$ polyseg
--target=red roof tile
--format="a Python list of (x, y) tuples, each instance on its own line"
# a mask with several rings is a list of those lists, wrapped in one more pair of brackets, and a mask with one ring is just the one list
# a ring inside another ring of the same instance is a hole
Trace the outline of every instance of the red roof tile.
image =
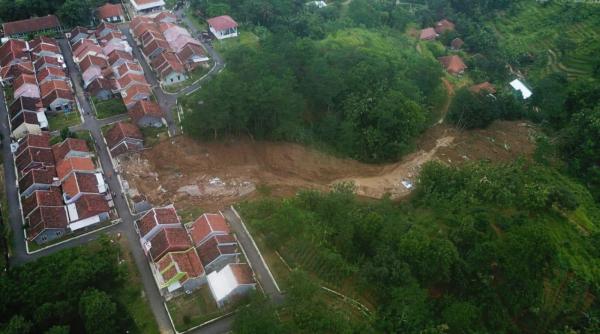
[(60, 27), (60, 23), (58, 19), (55, 15), (46, 15), (48, 16), (38, 17), (23, 20), (4, 23), (2, 24), (5, 37), (15, 34), (21, 34), (38, 31), (58, 28)]
[(14, 84), (14, 90), (15, 90), (19, 89), (22, 85), (27, 84), (37, 85), (37, 81), (35, 76), (30, 74), (27, 74), (23, 73), (15, 79)]
[(103, 213), (109, 212), (110, 209), (107, 201), (103, 195), (91, 194), (83, 194), (75, 203), (78, 215), (78, 220), (89, 218), (97, 215)]
[(199, 247), (198, 248), (198, 252), (200, 256), (201, 261), (204, 266), (208, 266), (209, 265), (223, 255), (229, 255), (240, 254), (235, 243), (233, 244), (230, 242), (226, 244), (220, 244), (218, 239), (215, 237), (210, 238)]
[(177, 73), (185, 73), (185, 69), (182, 63), (175, 53), (169, 52), (163, 52), (152, 60), (151, 64), (157, 73), (158, 72), (160, 77), (164, 78), (174, 72)]
[(188, 250), (191, 246), (187, 233), (183, 227), (176, 228), (164, 228), (153, 237), (150, 241), (151, 245), (150, 252), (153, 261), (159, 261), (167, 252), (182, 251)]
[(139, 232), (142, 237), (146, 236), (154, 227), (161, 225), (180, 224), (179, 218), (174, 208), (172, 207), (164, 207), (160, 208), (154, 208), (146, 213), (141, 219), (136, 222)]
[(60, 98), (60, 99), (64, 99), (68, 100), (72, 102), (74, 101), (74, 97), (72, 92), (70, 91), (58, 89), (58, 90), (51, 91), (48, 95), (43, 97), (42, 100), (42, 104), (47, 107), (51, 105), (54, 101)]
[(164, 11), (160, 13), (154, 18), (154, 21), (158, 23), (163, 22), (173, 22), (177, 21), (177, 17), (176, 15), (172, 13), (167, 11)]
[(106, 3), (106, 4), (97, 8), (97, 15), (99, 19), (106, 19), (111, 18), (117, 16), (124, 17), (124, 13), (122, 8), (120, 4), (116, 4)]
[(195, 249), (192, 248), (184, 252), (172, 252), (163, 257), (157, 264), (165, 283), (169, 281), (179, 273), (184, 273), (185, 275), (179, 279), (180, 285), (190, 278), (196, 278), (202, 276), (204, 273), (204, 269), (196, 252)]
[(126, 62), (117, 67), (117, 73), (119, 74), (119, 78), (129, 73), (135, 73), (133, 74), (139, 73), (143, 73), (143, 69), (139, 64), (132, 62)]
[(418, 37), (422, 40), (428, 40), (435, 39), (437, 36), (437, 34), (434, 28), (430, 27), (424, 29), (422, 29), (420, 33), (420, 37)]
[(480, 93), (481, 91), (485, 91), (489, 93), (496, 93), (496, 89), (494, 85), (486, 81), (487, 82), (485, 82), (469, 87), (469, 90), (475, 93)]
[(51, 188), (50, 190), (38, 190), (34, 192), (27, 198), (22, 200), (23, 217), (26, 217), (35, 209), (39, 206), (62, 206), (63, 204), (62, 198), (61, 194), (59, 190), (55, 188)]
[(80, 171), (84, 172), (86, 171), (91, 172), (97, 170), (91, 158), (87, 157), (72, 157), (66, 159), (60, 160), (56, 165), (57, 176), (61, 180), (63, 179), (71, 173), (75, 171)]
[(459, 56), (453, 55), (452, 56), (448, 56), (440, 57), (438, 59), (439, 61), (449, 73), (454, 74), (458, 74), (464, 71), (467, 67)]
[(112, 67), (119, 59), (124, 59), (130, 62), (134, 62), (133, 56), (127, 52), (118, 49), (111, 52), (108, 57), (108, 61)]
[(450, 21), (446, 19), (443, 19), (436, 23), (435, 30), (438, 34), (440, 34), (446, 31), (453, 31), (455, 28), (455, 24)]
[(30, 61), (26, 61), (22, 62), (13, 64), (0, 68), (0, 75), (3, 79), (16, 78), (22, 74), (26, 74), (33, 75), (34, 71), (33, 63)]
[(170, 48), (170, 46), (166, 40), (156, 39), (154, 39), (148, 44), (143, 47), (143, 51), (146, 56), (150, 56), (158, 52), (159, 53), (163, 51), (171, 49)]
[(10, 39), (0, 47), (0, 65), (5, 66), (11, 61), (15, 59), (19, 59), (27, 56), (26, 51), (27, 45), (25, 41), (13, 39)]
[(148, 84), (144, 76), (145, 75), (133, 73), (128, 73), (117, 80), (119, 88), (122, 89), (126, 89), (132, 85), (136, 83), (145, 85), (149, 85)]
[(207, 19), (208, 24), (216, 30), (219, 31), (237, 27), (238, 25), (231, 17), (227, 15), (222, 15), (224, 16), (220, 16)]
[(50, 80), (40, 85), (41, 94), (42, 98), (46, 96), (52, 92), (58, 90), (70, 91), (70, 87), (65, 80)]
[(226, 223), (224, 218), (219, 214), (204, 214), (195, 221), (187, 226), (187, 228), (194, 243), (194, 245), (198, 246), (206, 240), (210, 235), (219, 234), (229, 234), (230, 232), (229, 228)]
[(54, 167), (49, 167), (45, 168), (35, 169), (29, 171), (19, 179), (19, 190), (23, 191), (27, 190), (30, 186), (34, 184), (38, 184), (51, 185), (56, 177), (56, 173)]
[(134, 84), (129, 87), (125, 92), (125, 96), (123, 96), (123, 101), (127, 108), (129, 108), (135, 104), (138, 100), (149, 98), (152, 94), (150, 87), (146, 84)]
[(95, 174), (91, 173), (75, 172), (63, 180), (61, 185), (64, 193), (66, 195), (70, 198), (74, 197), (80, 193), (88, 193), (97, 194), (99, 193), (98, 184), (98, 180)]
[(106, 134), (106, 138), (109, 148), (114, 148), (118, 144), (125, 138), (130, 138), (142, 140), (143, 138), (142, 134), (138, 127), (130, 123), (120, 122), (114, 125)]
[(67, 76), (66, 74), (61, 68), (55, 67), (47, 67), (41, 70), (40, 70), (37, 76), (38, 81), (41, 82), (45, 80), (46, 78), (50, 79), (55, 78), (65, 78), (66, 80)]
[(62, 65), (58, 60), (57, 58), (48, 56), (38, 57), (34, 62), (34, 65), (37, 71), (38, 71), (46, 65), (49, 65), (53, 67), (62, 67)]
[(161, 118), (164, 116), (158, 104), (154, 102), (145, 100), (142, 100), (135, 103), (133, 107), (130, 109), (128, 113), (132, 120), (137, 123), (140, 119), (146, 116), (150, 117)]
[(88, 55), (83, 58), (79, 64), (82, 73), (86, 71), (90, 68), (90, 67), (95, 66), (99, 67), (101, 70), (107, 68), (108, 64), (107, 60), (101, 57), (96, 56), (92, 55)]
[(255, 281), (253, 277), (253, 273), (251, 269), (248, 264), (240, 263), (236, 263), (234, 264), (229, 264), (230, 267), (238, 284), (255, 284)]
[[(35, 112), (42, 108), (41, 101), (40, 99), (21, 96), (13, 101), (9, 108), (9, 112), (11, 119), (19, 113), (23, 111), (30, 111)], [(45, 136), (48, 136), (48, 144), (49, 142), (49, 135), (45, 133)]]
[(26, 220), (29, 226), (27, 229), (27, 236), (29, 240), (34, 240), (44, 229), (65, 229), (68, 224), (67, 215), (64, 206), (57, 207), (39, 207), (32, 212)]

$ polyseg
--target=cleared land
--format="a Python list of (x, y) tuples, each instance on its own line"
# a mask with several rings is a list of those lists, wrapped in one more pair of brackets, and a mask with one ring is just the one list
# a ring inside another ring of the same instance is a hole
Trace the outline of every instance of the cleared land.
[(431, 128), (422, 135), (415, 152), (396, 163), (383, 165), (369, 165), (349, 159), (338, 158), (300, 145), (287, 143), (255, 142), (248, 140), (239, 140), (215, 143), (201, 143), (185, 137), (178, 137), (171, 140), (164, 140), (140, 154), (120, 158), (120, 168), (130, 187), (130, 196), (143, 195), (154, 205), (173, 203), (180, 209), (187, 210), (200, 208), (204, 210), (216, 210), (245, 198), (256, 196), (266, 192), (276, 196), (288, 196), (303, 188), (326, 190), (333, 184), (342, 181), (352, 181), (356, 183), (360, 195), (379, 198), (388, 193), (398, 200), (409, 193), (401, 184), (402, 179), (416, 181), (420, 165), (435, 158), (449, 164), (459, 164), (469, 160), (488, 160), (492, 162), (500, 162), (512, 160), (522, 156), (530, 156), (535, 148), (534, 136), (536, 131), (530, 124), (519, 122), (496, 122), (487, 129), (463, 132), (443, 124)]

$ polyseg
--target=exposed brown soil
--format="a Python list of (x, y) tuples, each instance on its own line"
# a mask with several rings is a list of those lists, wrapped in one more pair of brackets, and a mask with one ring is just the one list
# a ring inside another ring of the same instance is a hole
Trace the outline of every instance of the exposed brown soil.
[(289, 143), (255, 142), (249, 140), (237, 140), (224, 143), (205, 143), (182, 137), (164, 141), (141, 153), (120, 159), (120, 168), (131, 189), (130, 195), (144, 195), (154, 205), (173, 203), (180, 209), (188, 210), (197, 207), (207, 210), (215, 210), (258, 194), (257, 188), (267, 190), (276, 196), (288, 196), (303, 188), (326, 190), (339, 181), (351, 181), (356, 184), (358, 194), (379, 199), (387, 193), (397, 200), (410, 192), (400, 181), (415, 182), (420, 168), (425, 162), (436, 159), (449, 164), (459, 164), (466, 161), (486, 159), (495, 162), (512, 160), (520, 156), (530, 156), (534, 149), (532, 135), (535, 130), (528, 123), (514, 122), (495, 122), (488, 129), (462, 132), (444, 124), (437, 125), (424, 133), (418, 143), (416, 151), (395, 164), (369, 165), (349, 159), (336, 158), (313, 149)]

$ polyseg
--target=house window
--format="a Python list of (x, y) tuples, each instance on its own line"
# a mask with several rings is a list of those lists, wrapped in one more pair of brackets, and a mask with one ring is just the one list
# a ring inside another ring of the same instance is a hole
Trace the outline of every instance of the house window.
[(173, 78), (172, 79), (171, 77), (170, 82), (173, 82)]
[(47, 240), (47, 236), (45, 235), (43, 235), (41, 239), (41, 241), (46, 241)]
[(58, 237), (63, 233), (61, 231), (56, 231), (56, 236)]
[(179, 81), (181, 79), (180, 75), (178, 75), (177, 78)]

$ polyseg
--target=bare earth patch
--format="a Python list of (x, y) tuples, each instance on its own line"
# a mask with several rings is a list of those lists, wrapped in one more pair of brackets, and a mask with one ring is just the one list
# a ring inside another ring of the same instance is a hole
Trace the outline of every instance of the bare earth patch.
[(421, 165), (432, 160), (438, 160), (452, 165), (472, 160), (488, 160), (492, 162), (511, 161), (521, 156), (530, 157), (535, 147), (533, 137), (535, 130), (530, 124), (519, 122), (495, 122), (486, 130), (460, 131), (444, 124), (435, 126), (424, 133), (418, 143), (416, 151), (395, 164), (369, 165), (349, 159), (337, 158), (300, 145), (287, 143), (257, 142), (242, 140), (214, 143), (199, 142), (185, 137), (179, 137), (162, 142), (139, 154), (121, 158), (119, 167), (130, 188), (130, 195), (143, 195), (154, 205), (173, 203), (181, 209), (200, 207), (205, 210), (215, 210), (257, 194), (256, 187), (267, 187), (274, 196), (288, 196), (303, 188), (326, 190), (337, 182), (346, 181), (354, 182), (360, 195), (376, 198), (389, 194), (396, 199), (401, 198), (410, 192), (401, 181), (416, 182)]

